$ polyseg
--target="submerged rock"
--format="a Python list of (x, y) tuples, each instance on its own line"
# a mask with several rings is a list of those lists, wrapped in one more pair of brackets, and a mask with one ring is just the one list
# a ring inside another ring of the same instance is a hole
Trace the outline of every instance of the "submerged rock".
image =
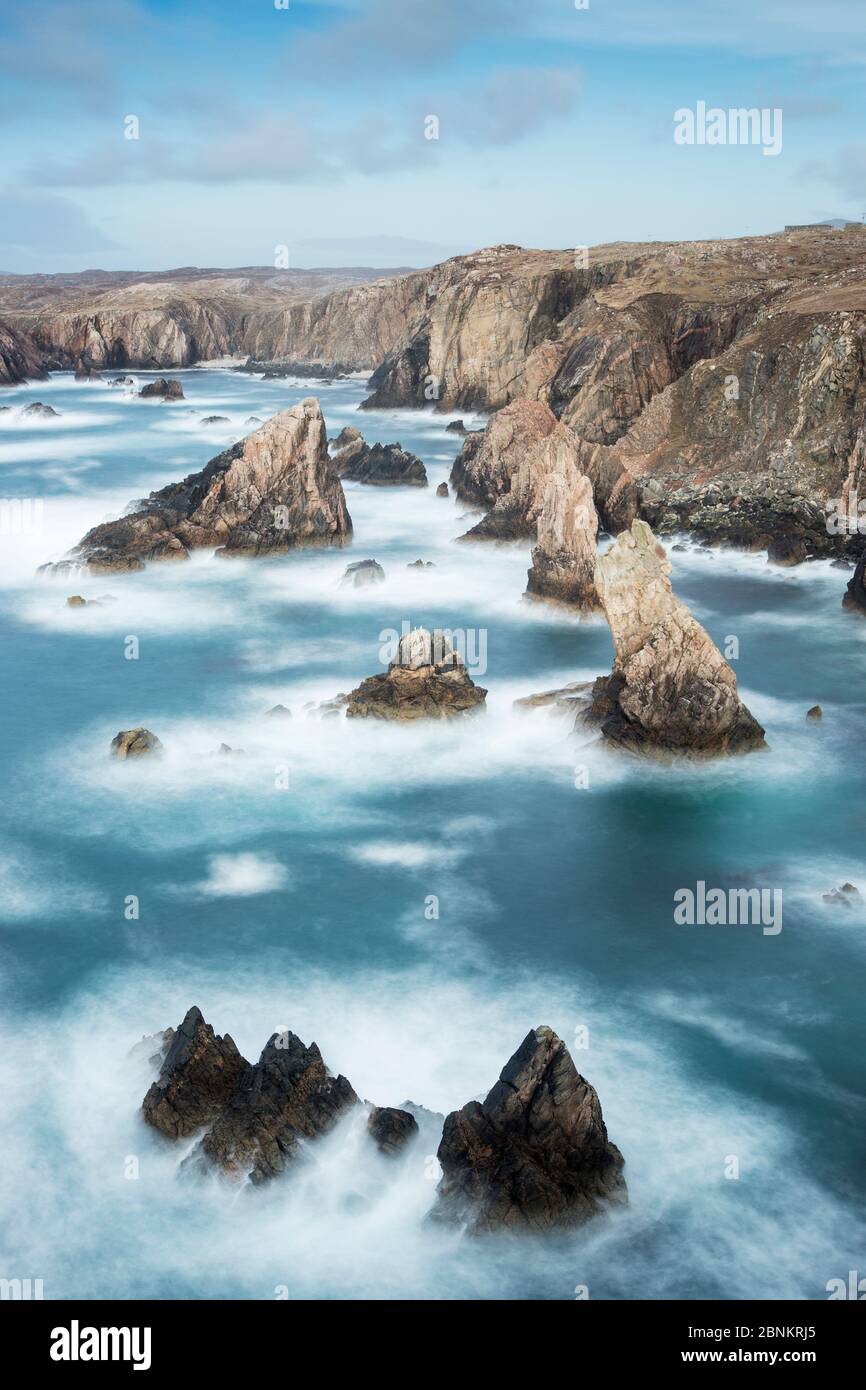
[(140, 398), (159, 398), (165, 400), (180, 400), (185, 399), (181, 382), (176, 379), (166, 379), (160, 377), (145, 385), (138, 393)]
[(302, 1141), (316, 1138), (328, 1132), (348, 1109), (360, 1103), (346, 1077), (330, 1075), (314, 1042), (307, 1048), (297, 1036), (288, 1031), (271, 1036), (257, 1063), (241, 1072), (233, 1092), (202, 1141), (192, 1160), (199, 1166), (218, 1170), (227, 1176), (241, 1178), (247, 1175), (256, 1185), (281, 1173), (288, 1164), (300, 1156)]
[[(69, 558), (95, 572), (141, 570), (147, 561), (185, 560), (191, 549), (217, 547), (221, 556), (258, 556), (306, 546), (343, 545), (352, 529), (341, 484), (328, 455), (325, 426), (318, 400), (310, 398), (273, 417), (260, 429), (216, 456), (199, 472), (154, 493), (125, 516), (91, 529)], [(61, 570), (68, 561), (42, 567), (43, 571)]]
[(532, 553), (532, 566), (528, 573), (527, 594), (565, 604), (587, 612), (599, 608), (599, 601), (594, 581), (598, 519), (593, 500), (592, 486), (588, 478), (579, 473), (571, 460), (566, 460), (559, 471), (550, 474), (545, 486), (541, 513), (538, 520), (538, 542)]
[(244, 427), (259, 427), (263, 422), (258, 416), (250, 416), (244, 423)]
[(210, 416), (204, 417), (199, 421), (200, 425), (210, 425), (226, 423), (230, 423), (230, 418), (223, 415), (212, 415)]
[(478, 709), (484, 704), (487, 691), (471, 680), (460, 657), (447, 635), (440, 631), (432, 633), (419, 628), (401, 638), (396, 660), (389, 665), (388, 673), (369, 677), (348, 696), (346, 718), (368, 718), (405, 721), (426, 718), (452, 718)]
[(266, 711), (266, 717), (284, 719), (288, 719), (292, 718), (292, 714), (291, 709), (280, 703)]
[(432, 1216), (439, 1221), (465, 1223), (472, 1235), (503, 1229), (537, 1230), (581, 1225), (609, 1205), (627, 1203), (622, 1154), (608, 1139), (597, 1092), (577, 1071), (564, 1042), (549, 1028), (541, 1027), (531, 1031), (503, 1069), (499, 1079), (483, 1102), (474, 1101), (446, 1117), (438, 1157), (443, 1171)]
[(765, 748), (764, 731), (739, 699), (734, 672), (686, 606), (673, 595), (670, 582), (671, 564), (646, 522), (636, 520), (595, 563), (596, 587), (612, 632), (616, 656), (612, 674), (596, 680), (589, 708), (579, 719), (600, 726), (604, 738), (632, 752), (678, 752), (704, 756), (741, 753)]
[(369, 1115), (367, 1125), (368, 1132), (380, 1152), (388, 1156), (395, 1156), (405, 1149), (408, 1143), (418, 1135), (419, 1127), (415, 1116), (405, 1110), (391, 1107), (373, 1107)]
[(134, 378), (130, 376), (124, 376), (122, 375), (112, 379), (108, 384), (112, 386), (134, 386)]
[(36, 402), (26, 406), (22, 411), (22, 415), (30, 417), (49, 418), (58, 417), (60, 413), (52, 407), (41, 402)]
[(398, 485), (427, 486), (427, 475), (423, 462), (415, 455), (403, 450), (399, 443), (386, 445), (378, 444), (368, 445), (356, 427), (346, 426), (334, 442), (333, 461), (341, 478), (377, 486)]
[(142, 726), (134, 729), (120, 732), (115, 736), (111, 743), (111, 751), (112, 755), (122, 760), (160, 752), (163, 748), (161, 741), (151, 732)]
[(374, 558), (351, 563), (346, 569), (341, 581), (341, 586), (363, 587), (371, 584), (384, 582), (386, 576), (383, 568)]
[(539, 708), (553, 708), (558, 712), (573, 712), (586, 702), (587, 696), (592, 687), (592, 682), (577, 681), (560, 688), (534, 694), (514, 700), (512, 706), (515, 711), (523, 712)]
[(171, 1139), (185, 1138), (214, 1121), (229, 1101), (241, 1077), (249, 1068), (249, 1063), (242, 1057), (230, 1036), (218, 1037), (204, 1019), (199, 1009), (193, 1006), (173, 1035), (161, 1066), (159, 1078), (149, 1089), (142, 1105), (145, 1121)]
[(409, 562), (407, 565), (408, 568), (417, 569), (423, 569), (435, 567), (434, 562), (426, 561), (418, 557), (415, 562)]

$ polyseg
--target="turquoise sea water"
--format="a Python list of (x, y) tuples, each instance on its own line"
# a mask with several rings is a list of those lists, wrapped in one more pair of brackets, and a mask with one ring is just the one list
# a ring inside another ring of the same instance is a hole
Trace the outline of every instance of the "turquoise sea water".
[[(364, 383), (263, 382), (217, 368), (182, 372), (186, 404), (148, 404), (104, 383), (81, 384), (64, 375), (3, 393), (0, 417), (0, 497), (43, 502), (24, 534), (7, 507), (0, 543), (4, 799), (0, 809), (2, 1161), (0, 1176), (0, 1276), (43, 1279), (46, 1297), (369, 1297), (570, 1297), (583, 1284), (592, 1298), (824, 1298), (826, 1281), (864, 1267), (864, 910), (827, 907), (821, 893), (850, 879), (866, 895), (862, 816), (865, 624), (840, 608), (846, 576), (825, 562), (785, 572), (760, 557), (690, 549), (673, 554), (675, 588), (720, 645), (736, 636), (741, 695), (766, 727), (770, 753), (694, 769), (638, 765), (601, 753), (550, 712), (514, 713), (514, 698), (609, 670), (613, 652), (606, 626), (522, 600), (530, 547), (457, 546), (465, 509), (434, 495), (461, 443), (432, 412), (356, 412)], [(630, 1209), (565, 1238), (468, 1242), (425, 1224), (437, 1177), (428, 1140), (396, 1170), (371, 1153), (355, 1120), (315, 1147), (302, 1170), (252, 1196), (176, 1177), (178, 1153), (142, 1127), (137, 1108), (153, 1074), (138, 1039), (178, 1021), (193, 1002), (252, 1059), (275, 1028), (291, 1027), (371, 1101), (449, 1110), (486, 1091), (529, 1028), (545, 1022), (560, 1032), (600, 1096), (610, 1134), (625, 1154)], [(398, 441), (424, 458), (432, 485), (426, 490), (345, 487), (355, 539), (348, 549), (232, 563), (205, 554), (132, 577), (46, 580), (34, 571), (133, 499), (200, 466), (261, 418), (312, 393), (320, 397), (331, 435), (356, 422), (369, 440)], [(381, 667), (382, 635), (405, 624), (470, 629), (486, 652), (486, 714), (451, 727), (382, 728), (303, 717), (303, 705), (348, 690)], [(673, 894), (702, 880), (709, 886), (782, 889), (784, 927), (675, 925)], [(107, 757), (113, 734), (143, 723), (166, 745), (160, 762), (120, 765)], [(371, 557), (384, 565), (386, 583), (357, 591), (338, 584), (348, 562)], [(60, 418), (34, 422), (19, 411), (35, 399), (55, 406)], [(73, 592), (117, 601), (77, 612), (64, 605)], [(278, 701), (294, 710), (290, 724), (262, 717)], [(221, 741), (246, 751), (243, 759), (213, 756)], [(130, 894), (141, 901), (138, 921), (123, 916)], [(805, 709), (819, 701), (824, 721), (806, 724)], [(231, 417), (224, 427), (199, 423), (215, 412)]]

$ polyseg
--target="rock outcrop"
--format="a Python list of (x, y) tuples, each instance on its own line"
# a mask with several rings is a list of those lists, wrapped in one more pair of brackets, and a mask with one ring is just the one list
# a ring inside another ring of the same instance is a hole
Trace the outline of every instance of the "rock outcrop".
[(304, 546), (344, 545), (352, 531), (339, 478), (328, 455), (325, 425), (317, 399), (310, 398), (272, 417), (265, 425), (211, 460), (203, 470), (151, 494), (147, 500), (116, 521), (101, 524), (87, 534), (65, 562), (42, 569), (68, 568), (70, 563), (86, 566), (91, 572), (142, 570), (147, 561), (184, 560), (192, 549), (216, 547), (223, 556), (256, 556), (277, 553)]
[(596, 680), (589, 709), (579, 719), (599, 726), (606, 741), (632, 752), (683, 753), (700, 756), (742, 753), (766, 747), (763, 729), (740, 701), (734, 672), (686, 606), (673, 594), (669, 577), (672, 565), (646, 522), (636, 520), (595, 563), (595, 585), (611, 630), (615, 649), (615, 663), (611, 675)]
[(185, 399), (181, 382), (176, 379), (168, 379), (160, 377), (142, 387), (138, 394), (142, 398), (152, 398), (172, 401)]
[(384, 445), (380, 444), (368, 445), (356, 427), (346, 426), (334, 442), (332, 457), (339, 476), (344, 479), (377, 486), (393, 486), (398, 485), (427, 486), (427, 475), (423, 462), (415, 455), (403, 450), (399, 443)]
[(389, 1157), (400, 1154), (419, 1133), (419, 1127), (415, 1116), (405, 1110), (391, 1107), (373, 1107), (368, 1117), (367, 1130), (379, 1151)]
[(557, 420), (550, 408), (538, 401), (517, 400), (494, 413), (484, 431), (468, 435), (451, 469), (450, 481), (458, 499), (473, 505), (491, 508), (510, 493), (515, 476), (527, 456), (556, 429)]
[(0, 322), (0, 386), (17, 384), (29, 379), (46, 379), (47, 373), (43, 365), (43, 355), (29, 333)]
[(163, 746), (160, 740), (150, 731), (143, 727), (138, 727), (131, 730), (121, 731), (112, 739), (110, 750), (112, 755), (121, 760), (140, 757), (160, 752)]
[(289, 1031), (272, 1035), (256, 1064), (243, 1071), (227, 1103), (210, 1127), (192, 1158), (197, 1166), (214, 1169), (236, 1179), (248, 1176), (255, 1185), (277, 1175), (291, 1162), (300, 1157), (303, 1141), (314, 1139), (328, 1132), (348, 1109), (361, 1102), (344, 1076), (331, 1076), (315, 1043), (305, 1046), (298, 1037)]
[(61, 413), (52, 407), (41, 402), (35, 402), (25, 407), (22, 411), (22, 416), (42, 418), (56, 418)]
[(437, 631), (432, 634), (420, 627), (401, 638), (396, 660), (390, 664), (387, 673), (369, 677), (349, 695), (346, 707), (346, 717), (402, 721), (451, 718), (477, 710), (484, 705), (487, 691), (473, 682), (447, 634)]
[(628, 1202), (621, 1154), (608, 1138), (596, 1090), (578, 1073), (565, 1044), (550, 1028), (541, 1027), (531, 1031), (503, 1069), (498, 1080), (483, 1102), (473, 1101), (446, 1117), (438, 1157), (443, 1171), (432, 1216), (438, 1221), (462, 1223), (474, 1235), (505, 1229), (537, 1231), (581, 1225), (610, 1206)]
[(859, 559), (848, 583), (843, 599), (843, 608), (866, 615), (866, 550), (864, 550)]
[(160, 1069), (159, 1077), (146, 1094), (142, 1107), (145, 1121), (170, 1139), (184, 1138), (213, 1123), (228, 1103), (242, 1075), (249, 1070), (249, 1063), (242, 1057), (230, 1036), (218, 1037), (204, 1019), (199, 1009), (193, 1006), (173, 1035)]
[(357, 588), (383, 582), (386, 576), (383, 568), (374, 558), (351, 563), (346, 569), (341, 581), (341, 587), (352, 587)]
[(436, 488), (436, 496), (440, 498), (449, 498), (449, 488), (447, 482), (442, 481)]
[(561, 470), (550, 474), (545, 483), (542, 506), (537, 525), (538, 542), (532, 552), (532, 566), (528, 573), (527, 594), (589, 612), (600, 606), (594, 580), (598, 523), (590, 481), (568, 461)]

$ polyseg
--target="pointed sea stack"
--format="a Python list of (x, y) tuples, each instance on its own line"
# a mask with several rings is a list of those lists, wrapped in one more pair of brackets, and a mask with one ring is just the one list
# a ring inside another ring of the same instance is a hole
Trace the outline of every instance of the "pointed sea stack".
[(159, 1078), (149, 1089), (143, 1103), (144, 1120), (171, 1139), (184, 1138), (213, 1122), (225, 1107), (240, 1078), (249, 1068), (249, 1063), (242, 1057), (230, 1036), (218, 1037), (205, 1021), (199, 1009), (195, 1006), (190, 1009), (174, 1034), (162, 1064)]

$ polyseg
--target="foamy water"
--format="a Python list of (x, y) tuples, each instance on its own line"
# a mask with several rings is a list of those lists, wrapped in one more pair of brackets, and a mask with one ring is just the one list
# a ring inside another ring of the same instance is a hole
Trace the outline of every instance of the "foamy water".
[[(861, 671), (866, 625), (840, 610), (846, 575), (824, 563), (782, 572), (757, 555), (672, 551), (675, 586), (721, 647), (735, 636), (741, 695), (766, 727), (770, 753), (696, 768), (636, 765), (608, 755), (554, 710), (514, 711), (514, 699), (610, 669), (607, 626), (523, 600), (530, 547), (456, 544), (472, 520), (459, 503), (434, 497), (460, 442), (432, 412), (357, 412), (363, 383), (265, 382), (219, 369), (181, 373), (187, 400), (175, 406), (141, 402), (128, 389), (58, 377), (7, 393), (15, 418), (0, 413), (0, 475), (7, 499), (38, 499), (39, 526), (0, 537), (5, 716), (0, 733), (8, 789), (0, 823), (3, 1151), (0, 1197), (4, 1276), (44, 1278), (46, 1296), (437, 1297), (571, 1297), (580, 1283), (595, 1297), (823, 1298), (826, 1281), (862, 1264), (864, 906), (828, 906), (821, 895), (849, 879), (866, 895), (866, 861), (857, 813), (863, 770)], [(442, 1114), (485, 1092), (528, 1029), (544, 1022), (558, 1030), (599, 1092), (610, 1134), (625, 1154), (631, 1207), (578, 1233), (550, 1240), (467, 1242), (424, 1221), (436, 1188), (435, 1121), (400, 1165), (385, 1164), (352, 1118), (308, 1153), (304, 1166), (262, 1193), (240, 1194), (175, 1173), (183, 1154), (143, 1127), (137, 1107), (153, 1075), (139, 1038), (178, 1021), (193, 1002), (252, 1059), (275, 1028), (291, 1027), (376, 1104), (414, 1101)], [(259, 417), (318, 393), (331, 434), (355, 422), (369, 440), (399, 441), (426, 461), (429, 489), (345, 488), (355, 539), (348, 549), (232, 563), (207, 554), (131, 576), (45, 580), (34, 571), (135, 498), (200, 466)], [(488, 709), (467, 722), (400, 729), (308, 716), (307, 709), (381, 669), (387, 636), (409, 623), (472, 633)], [(697, 882), (783, 890), (784, 930), (770, 938), (758, 926), (684, 927), (673, 923), (673, 892)], [(166, 746), (160, 761), (118, 765), (107, 756), (113, 734), (144, 723)], [(339, 584), (347, 563), (366, 557), (384, 566), (385, 583), (357, 590)], [(61, 415), (27, 424), (20, 409), (38, 399)], [(67, 609), (72, 592), (104, 600), (101, 608)], [(292, 708), (290, 722), (265, 717), (276, 702)], [(804, 720), (814, 702), (825, 708), (821, 725)], [(138, 920), (123, 916), (130, 894), (140, 901)], [(201, 426), (207, 413), (229, 416), (228, 425)]]

